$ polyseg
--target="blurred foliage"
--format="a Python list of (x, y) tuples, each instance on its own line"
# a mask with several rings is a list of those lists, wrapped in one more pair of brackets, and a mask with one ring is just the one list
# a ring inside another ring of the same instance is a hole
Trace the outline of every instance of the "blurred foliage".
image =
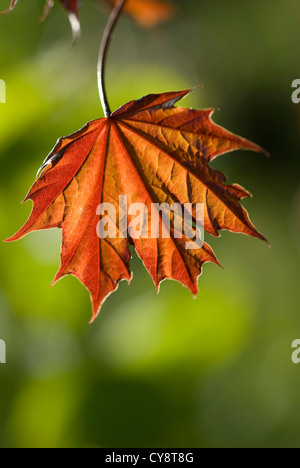
[[(88, 294), (73, 278), (65, 279), (53, 288), (48, 288), (59, 266), (60, 231), (36, 233), (15, 244), (0, 246), (0, 338), (6, 340), (8, 363), (0, 366), (0, 447), (299, 447), (300, 411), (299, 397), (300, 368), (291, 363), (291, 342), (300, 337), (299, 240), (300, 217), (299, 154), (300, 107), (291, 103), (291, 82), (300, 76), (300, 65), (297, 48), (300, 5), (298, 0), (276, 1), (266, 0), (213, 2), (206, 0), (177, 0), (180, 13), (172, 22), (150, 31), (141, 30), (128, 18), (123, 19), (113, 41), (108, 72), (108, 88), (113, 108), (148, 93), (169, 91), (204, 84), (185, 103), (192, 106), (222, 108), (214, 117), (217, 122), (266, 147), (272, 154), (270, 161), (260, 155), (238, 152), (218, 160), (214, 165), (227, 173), (231, 182), (238, 182), (250, 189), (256, 196), (245, 203), (256, 225), (270, 240), (272, 249), (256, 240), (225, 232), (220, 239), (206, 239), (214, 248), (224, 269), (208, 264), (200, 281), (200, 293), (196, 300), (177, 283), (164, 282), (159, 297), (138, 258), (133, 259), (134, 279), (130, 288), (123, 282), (118, 292), (109, 298), (95, 324), (88, 327), (91, 312)], [(98, 98), (95, 68), (100, 38), (108, 11), (94, 2), (84, 0), (81, 13), (83, 33), (82, 41), (72, 49), (68, 20), (57, 4), (46, 23), (39, 23), (43, 0), (20, 1), (14, 13), (0, 19), (0, 77), (7, 83), (7, 105), (0, 104), (0, 237), (4, 239), (15, 232), (25, 220), (31, 204), (19, 206), (39, 167), (59, 136), (71, 133), (102, 114)], [(9, 1), (0, 0), (0, 8), (4, 9)]]

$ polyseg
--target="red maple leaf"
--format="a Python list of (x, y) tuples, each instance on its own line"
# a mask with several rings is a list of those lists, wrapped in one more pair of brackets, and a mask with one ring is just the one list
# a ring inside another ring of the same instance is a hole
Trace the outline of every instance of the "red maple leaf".
[[(212, 110), (193, 110), (174, 106), (176, 102), (188, 94), (186, 91), (147, 96), (139, 100), (128, 103), (109, 116), (89, 123), (81, 130), (68, 137), (60, 139), (42, 167), (42, 172), (25, 199), (34, 201), (34, 208), (28, 221), (20, 231), (8, 241), (15, 241), (35, 230), (61, 228), (63, 232), (61, 267), (54, 281), (70, 274), (75, 276), (90, 290), (93, 306), (93, 318), (96, 317), (105, 298), (116, 289), (121, 280), (130, 281), (131, 275), (129, 263), (131, 257), (129, 247), (133, 245), (157, 287), (165, 279), (173, 279), (180, 282), (196, 294), (198, 290), (197, 281), (205, 262), (218, 262), (211, 248), (206, 244), (194, 250), (186, 250), (187, 237), (176, 238), (173, 218), (171, 225), (171, 234), (168, 238), (163, 235), (165, 227), (162, 216), (156, 217), (161, 231), (158, 238), (130, 237), (121, 236), (116, 227), (117, 238), (99, 238), (97, 231), (101, 217), (98, 204), (111, 203), (116, 211), (116, 220), (121, 219), (119, 196), (127, 196), (129, 205), (136, 203), (143, 204), (150, 212), (146, 228), (150, 233), (153, 204), (169, 203), (190, 204), (204, 204), (204, 227), (207, 232), (217, 237), (219, 230), (228, 230), (245, 234), (264, 240), (252, 224), (246, 211), (239, 202), (251, 194), (238, 185), (227, 185), (225, 176), (211, 168), (209, 164), (213, 159), (232, 150), (245, 149), (260, 152), (260, 147), (223, 129), (211, 120)], [(132, 212), (127, 210), (128, 224), (133, 220)]]

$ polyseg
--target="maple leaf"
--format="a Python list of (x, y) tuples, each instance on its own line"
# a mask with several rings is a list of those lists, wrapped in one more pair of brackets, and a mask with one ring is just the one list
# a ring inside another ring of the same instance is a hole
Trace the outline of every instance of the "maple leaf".
[[(15, 241), (35, 230), (61, 228), (63, 232), (61, 266), (54, 283), (64, 276), (70, 274), (76, 276), (90, 292), (93, 306), (93, 319), (96, 317), (105, 298), (116, 289), (121, 279), (130, 282), (131, 276), (129, 263), (131, 257), (129, 248), (132, 243), (158, 289), (164, 278), (177, 280), (196, 294), (198, 290), (198, 278), (205, 262), (219, 263), (213, 252), (205, 242), (201, 248), (190, 250), (185, 249), (186, 237), (176, 238), (173, 223), (171, 235), (167, 238), (161, 234), (165, 226), (162, 217), (157, 217), (161, 232), (158, 238), (121, 238), (98, 238), (97, 229), (100, 218), (97, 210), (100, 203), (112, 203), (120, 219), (119, 196), (127, 196), (129, 204), (142, 203), (150, 209), (156, 203), (204, 204), (204, 226), (206, 231), (216, 237), (221, 229), (242, 233), (265, 240), (254, 227), (240, 201), (251, 195), (239, 185), (227, 185), (225, 176), (211, 168), (209, 163), (218, 156), (233, 150), (246, 149), (258, 152), (263, 151), (260, 147), (225, 130), (211, 120), (212, 110), (197, 110), (175, 107), (176, 102), (187, 95), (191, 90), (147, 96), (139, 100), (130, 102), (109, 116), (89, 123), (78, 132), (59, 140), (42, 167), (42, 172), (24, 201), (31, 199), (34, 203), (32, 214), (23, 228), (7, 241)], [(132, 215), (127, 211), (128, 221), (132, 220)]]
[[(168, 19), (174, 15), (175, 9), (174, 5), (168, 1), (154, 0), (127, 0), (127, 1), (123, 9), (132, 16), (137, 21), (143, 26), (150, 27), (156, 26), (159, 23)], [(116, 5), (118, 0), (108, 0), (109, 4)]]

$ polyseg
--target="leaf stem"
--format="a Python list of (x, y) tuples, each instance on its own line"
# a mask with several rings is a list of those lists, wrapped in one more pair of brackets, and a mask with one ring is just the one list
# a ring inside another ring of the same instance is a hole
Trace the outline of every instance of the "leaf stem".
[(107, 94), (105, 84), (105, 69), (107, 54), (114, 30), (121, 15), (126, 0), (119, 0), (116, 4), (110, 16), (104, 32), (100, 48), (97, 70), (98, 82), (99, 93), (102, 106), (106, 118), (110, 117), (112, 113), (108, 101)]

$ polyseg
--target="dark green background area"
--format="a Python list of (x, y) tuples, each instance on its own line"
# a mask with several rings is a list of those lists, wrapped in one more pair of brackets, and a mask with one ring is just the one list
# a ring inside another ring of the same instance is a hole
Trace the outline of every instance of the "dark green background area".
[[(108, 299), (94, 325), (88, 325), (91, 314), (89, 295), (76, 279), (68, 278), (49, 288), (59, 265), (60, 231), (34, 233), (16, 244), (0, 244), (0, 338), (7, 342), (7, 365), (0, 365), (0, 447), (300, 447), (300, 367), (291, 362), (291, 342), (300, 337), (300, 238), (300, 196), (299, 169), (300, 107), (291, 102), (292, 80), (300, 78), (299, 41), (300, 4), (298, 0), (262, 0), (244, 1), (178, 0), (178, 15), (172, 22), (149, 31), (142, 30), (127, 16), (122, 20), (113, 42), (107, 76), (110, 100), (113, 108), (149, 93), (172, 91), (203, 84), (184, 102), (187, 106), (220, 108), (213, 117), (217, 123), (262, 145), (272, 153), (271, 160), (254, 153), (238, 152), (223, 156), (214, 162), (214, 167), (225, 172), (231, 182), (241, 183), (255, 195), (244, 203), (257, 227), (269, 240), (273, 247), (252, 238), (225, 232), (219, 239), (208, 238), (225, 270), (207, 264), (199, 281), (200, 291), (197, 300), (178, 283), (164, 282), (158, 297), (149, 275), (135, 255), (132, 262), (134, 278), (130, 287), (122, 283), (118, 291)], [(108, 12), (95, 2), (83, 1), (81, 13), (83, 34), (81, 42), (73, 49), (67, 17), (57, 4), (46, 23), (40, 24), (43, 0), (20, 1), (12, 15), (0, 18), (0, 77), (7, 83), (7, 104), (0, 104), (0, 239), (11, 236), (26, 220), (31, 208), (30, 202), (21, 206), (20, 202), (33, 182), (38, 168), (59, 137), (74, 132), (88, 121), (102, 116), (98, 95), (95, 70), (100, 38)], [(0, 9), (4, 9), (10, 0), (0, 0)]]

